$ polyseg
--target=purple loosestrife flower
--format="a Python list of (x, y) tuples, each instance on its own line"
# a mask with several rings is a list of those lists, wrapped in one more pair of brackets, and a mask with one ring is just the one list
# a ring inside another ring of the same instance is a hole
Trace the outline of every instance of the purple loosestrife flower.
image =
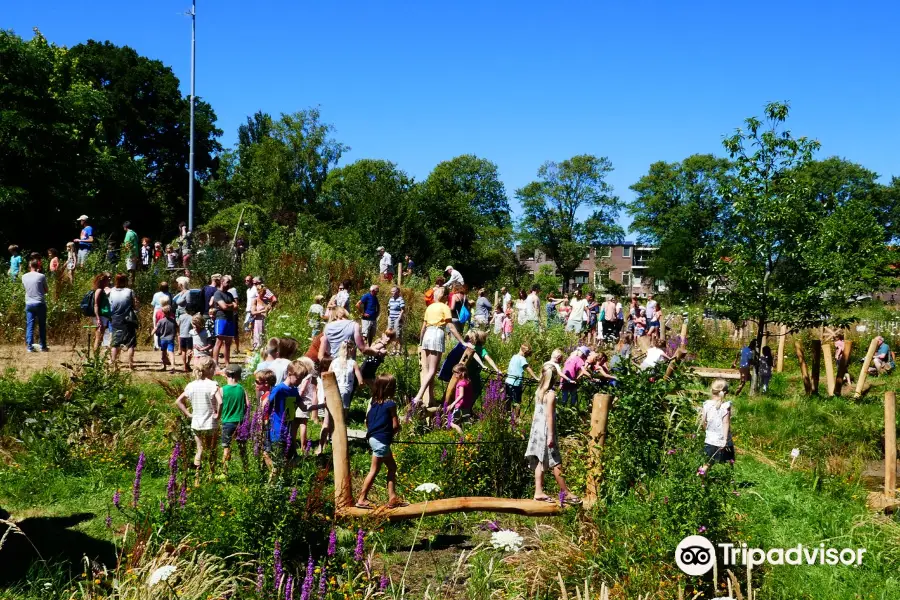
[(318, 600), (324, 600), (327, 590), (326, 586), (327, 584), (326, 569), (324, 565), (321, 568), (320, 579), (319, 577), (318, 596)]
[(181, 447), (180, 442), (176, 442), (169, 461), (170, 475), (167, 484), (167, 488), (166, 497), (170, 503), (174, 503), (175, 500), (178, 468), (178, 462), (181, 452)]
[(290, 494), (289, 499), (289, 504), (293, 504), (296, 500), (297, 499), (298, 491), (296, 487), (293, 487)]
[(445, 421), (445, 428), (448, 429), (452, 429), (453, 422), (454, 420), (454, 416), (453, 418), (454, 413), (452, 411), (447, 413)]
[(257, 567), (257, 577), (256, 588), (257, 594), (261, 594), (264, 588), (265, 581), (264, 570), (261, 565)]
[(187, 487), (185, 483), (182, 484), (179, 496), (179, 504), (182, 508), (186, 505), (187, 501)]
[(440, 460), (443, 464), (447, 458), (448, 454), (448, 452), (447, 448), (444, 448), (441, 455)]
[(105, 520), (105, 524), (107, 528), (111, 528), (112, 522), (112, 517), (109, 515), (108, 514)]
[(566, 492), (561, 490), (558, 495), (561, 508), (563, 505), (564, 507), (566, 496)]
[(676, 453), (676, 449), (670, 449), (665, 453), (668, 455), (673, 455)]
[(307, 569), (303, 583), (301, 593), (301, 600), (309, 600), (315, 582), (314, 575), (314, 571), (315, 563), (312, 556), (310, 554), (308, 561)]
[(354, 554), (354, 559), (357, 561), (361, 561), (364, 556), (364, 530), (360, 528), (357, 534), (357, 539), (356, 546)]
[(386, 590), (389, 582), (389, 579), (387, 573), (383, 573), (381, 576), (379, 583), (379, 590), (383, 592), (384, 591)]
[(120, 491), (117, 489), (114, 493), (112, 501), (114, 505), (117, 509), (121, 509), (121, 502)]
[(144, 452), (140, 452), (139, 459), (136, 467), (133, 488), (133, 507), (137, 508), (139, 501), (141, 489), (141, 481), (142, 475), (146, 462), (146, 457)]
[(305, 454), (309, 454), (312, 450), (313, 444), (311, 439), (308, 439), (305, 448)]
[(701, 534), (706, 532), (707, 530), (707, 528), (705, 526), (701, 525), (698, 529), (698, 533)]
[(161, 500), (160, 501), (159, 506), (161, 514), (165, 512), (165, 505), (166, 507), (165, 501)]
[(696, 474), (701, 477), (706, 475), (707, 473), (707, 467), (708, 466), (704, 465), (700, 467), (699, 467)]
[(327, 551), (327, 556), (329, 557), (334, 555), (336, 551), (336, 530), (332, 529), (330, 533)]
[(178, 465), (178, 460), (181, 454), (181, 446), (180, 442), (176, 442), (170, 457), (169, 465), (170, 471), (177, 471)]
[(281, 583), (283, 572), (281, 550), (281, 546), (280, 541), (276, 541), (274, 545), (274, 551), (273, 555), (274, 559), (274, 564), (275, 586), (277, 590)]
[(286, 582), (284, 589), (284, 596), (285, 600), (292, 600), (293, 596), (293, 576), (289, 575)]

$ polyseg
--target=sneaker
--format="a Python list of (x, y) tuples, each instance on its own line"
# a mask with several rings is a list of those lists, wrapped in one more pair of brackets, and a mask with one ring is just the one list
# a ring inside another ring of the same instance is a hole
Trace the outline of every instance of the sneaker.
[(33, 347), (31, 346), (26, 346), (26, 351), (30, 353), (34, 353), (35, 351)]
[(49, 352), (49, 348), (48, 347), (44, 347), (39, 351), (44, 352)]

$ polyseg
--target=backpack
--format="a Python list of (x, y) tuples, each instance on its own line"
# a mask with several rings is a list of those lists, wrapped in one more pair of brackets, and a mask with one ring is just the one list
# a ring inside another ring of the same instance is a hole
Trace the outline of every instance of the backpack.
[(192, 315), (200, 313), (205, 313), (203, 305), (204, 294), (202, 290), (198, 289), (192, 289), (187, 291), (187, 297), (185, 305), (185, 310), (187, 313)]
[(92, 289), (85, 294), (82, 299), (80, 303), (80, 307), (81, 311), (84, 316), (95, 316), (95, 290)]
[(424, 301), (427, 306), (434, 302), (434, 288), (430, 288), (424, 292)]
[(468, 322), (470, 318), (470, 312), (465, 302), (459, 310), (459, 320), (458, 318), (460, 324), (464, 324)]

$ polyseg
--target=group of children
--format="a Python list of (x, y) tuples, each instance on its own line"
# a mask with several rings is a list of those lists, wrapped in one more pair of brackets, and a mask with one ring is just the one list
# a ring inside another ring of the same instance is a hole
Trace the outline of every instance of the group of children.
[[(61, 265), (58, 251), (54, 248), (48, 249), (48, 272), (58, 276), (63, 274), (71, 283), (77, 262), (77, 252), (74, 242), (68, 242), (67, 247), (67, 257), (65, 265)], [(7, 273), (12, 281), (18, 279), (23, 272), (26, 261), (20, 253), (19, 247), (14, 244), (7, 247), (10, 255), (10, 266)], [(28, 255), (27, 264), (36, 259), (39, 264), (39, 271), (44, 272), (43, 264), (44, 258), (39, 252), (33, 252)]]

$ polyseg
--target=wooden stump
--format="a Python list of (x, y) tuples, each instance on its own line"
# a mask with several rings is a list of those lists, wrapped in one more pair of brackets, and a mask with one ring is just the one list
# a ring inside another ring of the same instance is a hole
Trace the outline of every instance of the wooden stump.
[(592, 403), (591, 426), (589, 434), (591, 446), (589, 450), (586, 490), (584, 501), (585, 508), (591, 508), (597, 501), (597, 486), (602, 475), (602, 454), (601, 449), (605, 444), (611, 397), (607, 394), (594, 394)]
[(335, 374), (331, 372), (324, 372), (321, 378), (325, 391), (326, 404), (333, 420), (334, 430), (332, 434), (332, 444), (335, 494), (335, 513), (340, 513), (354, 505), (352, 490), (347, 432), (342, 402)]
[(818, 390), (820, 378), (820, 372), (822, 349), (822, 344), (821, 340), (812, 340), (812, 354), (811, 377), (811, 392), (814, 394), (818, 393)]
[(885, 440), (885, 475), (884, 492), (887, 497), (891, 499), (895, 499), (897, 488), (897, 482), (896, 478), (897, 468), (897, 448), (896, 403), (895, 392), (890, 391), (885, 393), (884, 398)]
[(776, 372), (781, 373), (783, 372), (784, 360), (784, 350), (785, 342), (787, 334), (787, 328), (785, 325), (781, 325), (778, 347), (776, 365)]
[(833, 397), (835, 394), (836, 383), (833, 359), (833, 348), (831, 344), (827, 343), (822, 345), (822, 353), (824, 360), (826, 376), (826, 389), (828, 397)]
[(871, 341), (858, 378), (854, 394), (854, 398), (858, 398), (862, 395), (868, 373), (868, 370), (878, 346), (877, 341), (877, 336)]

